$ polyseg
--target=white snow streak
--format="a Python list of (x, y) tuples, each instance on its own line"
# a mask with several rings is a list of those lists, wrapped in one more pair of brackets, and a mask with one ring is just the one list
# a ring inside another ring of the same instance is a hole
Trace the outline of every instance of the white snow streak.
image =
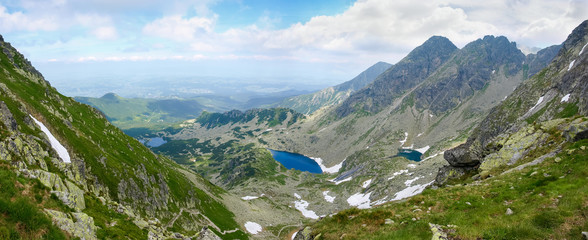
[(412, 168), (416, 168), (416, 164), (408, 164), (407, 167)]
[(360, 209), (365, 209), (370, 208), (370, 199), (371, 192), (366, 194), (357, 193), (351, 196), (347, 199), (347, 201), (350, 206), (354, 206)]
[(410, 186), (413, 182), (421, 178), (422, 177), (417, 177), (413, 179), (406, 180), (405, 183), (406, 186)]
[(540, 104), (541, 104), (544, 98), (544, 96), (542, 96), (538, 99), (537, 103), (527, 112), (530, 112)]
[(579, 55), (581, 55), (586, 47), (587, 45), (588, 47), (588, 43), (586, 43), (583, 47), (579, 53)]
[(364, 181), (362, 185), (362, 188), (366, 188), (371, 184), (372, 180), (373, 179), (369, 179), (369, 180)]
[(440, 152), (426, 158), (422, 160), (421, 161), (421, 162), (435, 157), (439, 155), (440, 154), (444, 154), (444, 150), (443, 152)]
[(392, 201), (399, 200), (413, 196), (418, 194), (422, 192), (427, 186), (431, 185), (434, 181), (430, 181), (432, 182), (422, 185), (417, 185), (409, 187), (400, 191), (396, 193), (394, 199), (390, 200)]
[(391, 180), (395, 178), (395, 177), (404, 173), (408, 173), (408, 170), (400, 170), (400, 171), (393, 173), (393, 176), (388, 178), (388, 180)]
[(245, 201), (250, 200), (251, 200), (259, 198), (258, 196), (245, 196), (240, 198), (243, 200), (247, 200)]
[(295, 206), (295, 208), (301, 212), (304, 217), (314, 219), (318, 219), (319, 217), (314, 211), (306, 209), (309, 205), (310, 204), (306, 201), (301, 199), (294, 202)]
[(248, 222), (245, 223), (245, 227), (248, 232), (252, 234), (257, 234), (262, 231), (262, 228), (260, 224), (253, 222), (248, 221)]
[(301, 199), (301, 196), (299, 194), (295, 193), (294, 192), (294, 196), (298, 199)]
[(405, 138), (403, 140), (399, 141), (401, 144), (401, 146), (403, 146), (407, 140), (408, 136), (408, 133), (407, 132), (403, 133), (405, 134)]
[(336, 184), (336, 185), (340, 185), (339, 184), (344, 182), (351, 181), (352, 179), (352, 177), (349, 177), (338, 181), (334, 181), (334, 179), (328, 181), (330, 181)]
[(66, 149), (54, 136), (43, 123), (39, 121), (31, 115), (29, 115), (47, 136), (49, 139), (50, 144), (55, 151), (56, 151), (58, 155), (63, 161), (63, 162), (70, 163), (71, 159), (69, 154)]
[(312, 159), (319, 165), (323, 172), (324, 173), (335, 173), (339, 172), (339, 171), (346, 159), (345, 159), (338, 164), (335, 165), (331, 167), (325, 167), (327, 166), (323, 165), (323, 161), (321, 158), (317, 158), (309, 157)]
[(328, 195), (329, 193), (329, 191), (324, 191), (322, 192), (324, 199), (328, 202), (333, 203), (336, 197), (335, 197)]
[(570, 94), (565, 95), (563, 98), (562, 96), (561, 102), (567, 102), (569, 100)]
[(566, 71), (570, 71), (573, 66), (575, 62), (575, 60), (573, 60), (569, 65), (568, 70)]
[(423, 154), (429, 150), (430, 148), (430, 146), (426, 146), (421, 148), (415, 149), (415, 150), (421, 153), (422, 154)]

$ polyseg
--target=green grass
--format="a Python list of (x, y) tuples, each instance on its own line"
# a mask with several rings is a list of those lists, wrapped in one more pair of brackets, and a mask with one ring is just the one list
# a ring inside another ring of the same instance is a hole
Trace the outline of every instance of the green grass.
[(37, 195), (37, 193), (47, 191), (43, 187), (24, 185), (20, 182), (28, 183), (30, 180), (17, 177), (15, 173), (11, 171), (10, 167), (4, 163), (0, 163), (0, 202), (0, 239), (69, 239), (62, 231), (52, 224), (51, 219), (45, 215), (42, 209), (46, 207), (41, 204), (46, 201), (55, 201), (51, 199), (44, 199), (47, 194)]
[[(541, 165), (527, 168), (522, 171), (501, 175), (490, 178), (478, 185), (458, 185), (435, 190), (427, 189), (423, 193), (403, 202), (391, 203), (369, 210), (352, 209), (343, 211), (332, 217), (328, 217), (314, 224), (315, 234), (321, 233), (324, 239), (368, 239), (427, 239), (432, 237), (427, 223), (457, 226), (452, 237), (459, 239), (581, 239), (581, 232), (588, 228), (588, 139), (573, 143), (566, 143), (564, 151), (556, 156), (562, 159), (560, 163), (555, 163), (554, 158), (549, 158)], [(509, 215), (505, 214), (507, 208), (511, 208), (515, 214)], [(389, 225), (384, 224), (386, 218), (396, 221)]]

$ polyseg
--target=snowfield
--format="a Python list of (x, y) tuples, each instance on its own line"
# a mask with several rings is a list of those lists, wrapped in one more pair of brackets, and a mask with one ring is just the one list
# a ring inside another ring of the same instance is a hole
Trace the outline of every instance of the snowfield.
[(329, 193), (329, 191), (323, 191), (322, 193), (325, 200), (326, 201), (332, 203), (333, 203), (336, 197), (335, 197), (328, 195)]
[(325, 167), (327, 166), (323, 165), (323, 161), (321, 158), (317, 158), (309, 157), (312, 159), (318, 164), (323, 172), (324, 173), (335, 173), (339, 172), (339, 171), (346, 159), (345, 159), (341, 162), (331, 167)]
[(347, 199), (347, 201), (350, 206), (354, 206), (360, 209), (366, 209), (371, 207), (370, 204), (370, 200), (371, 192), (366, 194), (357, 193), (351, 196)]
[(253, 222), (248, 221), (248, 222), (245, 223), (245, 227), (248, 232), (252, 234), (257, 234), (262, 231), (262, 226), (260, 224)]
[(300, 200), (298, 200), (294, 202), (295, 206), (295, 208), (301, 212), (304, 217), (314, 219), (319, 219), (319, 217), (314, 211), (306, 209), (309, 205), (310, 204), (306, 201), (301, 199), (301, 196), (296, 193), (295, 192), (295, 197)]
[(570, 94), (568, 94), (563, 97), (562, 98), (560, 102), (565, 102), (569, 101)]
[(393, 197), (392, 201), (399, 200), (410, 197), (414, 196), (422, 192), (427, 186), (431, 185), (434, 181), (432, 181), (426, 184), (411, 186), (404, 189), (396, 193), (394, 199)]
[(68, 153), (66, 148), (57, 140), (43, 123), (39, 121), (31, 115), (29, 115), (47, 136), (49, 138), (50, 144), (55, 151), (56, 151), (58, 155), (63, 161), (63, 162), (70, 163), (71, 159), (69, 153)]

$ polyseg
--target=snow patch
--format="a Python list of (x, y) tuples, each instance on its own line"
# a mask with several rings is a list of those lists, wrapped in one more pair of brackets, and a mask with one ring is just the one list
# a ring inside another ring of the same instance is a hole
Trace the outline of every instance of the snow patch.
[(295, 193), (294, 192), (294, 196), (298, 199), (301, 199), (301, 196), (299, 194)]
[(296, 237), (298, 233), (299, 232), (296, 232), (292, 235), (291, 240), (294, 240)]
[(245, 196), (240, 198), (243, 200), (247, 200), (245, 201), (256, 199), (260, 197), (257, 196)]
[(404, 189), (396, 193), (394, 199), (390, 200), (392, 201), (399, 200), (406, 198), (411, 197), (420, 193), (428, 186), (432, 184), (435, 181), (432, 181), (426, 184), (411, 186)]
[(430, 114), (429, 115), (431, 118), (435, 116), (431, 114)]
[(544, 98), (544, 96), (542, 96), (538, 99), (537, 103), (527, 112), (530, 112), (540, 104), (543, 102)]
[(257, 234), (262, 231), (262, 226), (260, 224), (253, 222), (248, 221), (248, 222), (245, 223), (245, 227), (248, 232), (252, 234)]
[(406, 186), (410, 186), (412, 183), (421, 178), (422, 177), (415, 177), (417, 178), (407, 180), (404, 182)]
[(565, 95), (563, 98), (562, 96), (561, 102), (567, 102), (569, 100), (570, 94)]
[(47, 136), (52, 147), (57, 153), (59, 157), (64, 161), (62, 162), (70, 163), (71, 159), (69, 154), (66, 149), (54, 136), (43, 123), (39, 121), (31, 115), (29, 115)]
[(421, 148), (415, 149), (415, 150), (421, 153), (422, 154), (423, 154), (429, 150), (430, 148), (430, 146), (426, 146)]
[(349, 177), (338, 181), (334, 181), (334, 179), (328, 181), (330, 181), (336, 184), (336, 185), (340, 185), (339, 184), (344, 182), (351, 181), (352, 179), (352, 177)]
[(347, 199), (347, 201), (350, 206), (354, 206), (360, 209), (366, 209), (371, 207), (370, 204), (370, 199), (371, 192), (366, 194), (357, 193), (351, 196)]
[(421, 161), (421, 162), (435, 157), (439, 155), (440, 154), (444, 154), (444, 150), (443, 152), (440, 152), (426, 158), (422, 160)]
[(575, 62), (575, 60), (573, 60), (569, 65), (568, 70), (566, 71), (570, 71), (573, 66)]
[(412, 168), (416, 168), (416, 164), (408, 164), (407, 167)]
[(579, 55), (581, 55), (586, 47), (587, 45), (588, 47), (588, 43), (586, 43), (582, 48), (580, 52), (579, 51)]
[(492, 74), (496, 73), (495, 72), (495, 70), (492, 70)]
[(323, 191), (322, 193), (325, 200), (326, 201), (332, 203), (333, 203), (336, 197), (335, 197), (328, 195), (329, 193), (329, 191)]
[(362, 188), (366, 188), (371, 184), (372, 180), (373, 179), (369, 179), (369, 180), (364, 181), (362, 185)]
[(312, 159), (318, 164), (323, 172), (324, 173), (338, 173), (341, 168), (346, 159), (345, 159), (338, 164), (335, 165), (331, 167), (325, 167), (327, 166), (323, 165), (323, 161), (321, 158), (317, 158), (309, 157)]
[(267, 129), (264, 131), (267, 132), (274, 130), (271, 128)]
[(403, 133), (405, 134), (405, 138), (404, 139), (399, 141), (401, 144), (401, 146), (403, 146), (407, 140), (408, 136), (408, 132)]
[(314, 211), (306, 209), (309, 205), (310, 204), (306, 201), (301, 199), (294, 202), (295, 206), (295, 208), (301, 212), (304, 217), (314, 219), (319, 219), (319, 217)]
[(395, 177), (404, 173), (408, 173), (408, 170), (400, 170), (400, 171), (393, 173), (393, 176), (388, 178), (388, 180), (391, 180), (395, 178)]
[(423, 132), (418, 134), (417, 133), (417, 137), (419, 137), (423, 135), (425, 133)]

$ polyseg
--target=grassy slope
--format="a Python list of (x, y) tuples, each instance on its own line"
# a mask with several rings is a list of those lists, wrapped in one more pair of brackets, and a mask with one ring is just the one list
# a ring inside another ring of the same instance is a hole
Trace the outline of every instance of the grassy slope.
[[(232, 230), (240, 227), (233, 219), (233, 214), (226, 209), (220, 202), (203, 191), (194, 187), (184, 176), (174, 169), (178, 166), (170, 160), (156, 156), (140, 143), (106, 121), (97, 110), (59, 94), (54, 88), (34, 81), (42, 81), (17, 68), (25, 69), (28, 64), (22, 55), (18, 54), (14, 49), (13, 60), (8, 58), (6, 54), (0, 54), (0, 67), (5, 71), (0, 71), (0, 80), (14, 96), (9, 96), (5, 94), (0, 95), (0, 100), (5, 102), (12, 113), (19, 126), (19, 132), (39, 136), (39, 129), (31, 129), (24, 121), (29, 112), (46, 125), (51, 131), (66, 147), (74, 159), (83, 159), (85, 174), (89, 174), (94, 177), (107, 188), (108, 192), (100, 193), (108, 196), (113, 200), (133, 206), (139, 213), (150, 215), (170, 214), (179, 211), (186, 202), (196, 199), (201, 203), (195, 207), (223, 230)], [(169, 188), (170, 203), (166, 209), (153, 209), (148, 201), (137, 201), (131, 195), (124, 199), (119, 199), (118, 187), (122, 179), (131, 179), (138, 183), (141, 191), (151, 197), (153, 193), (158, 190), (159, 186), (144, 186), (141, 179), (135, 173), (142, 168), (148, 176), (162, 177)], [(100, 204), (94, 205), (90, 196), (87, 210), (90, 215), (98, 219), (103, 217), (105, 222), (116, 220), (108, 211), (100, 210)], [(126, 227), (121, 227), (121, 234), (126, 232), (130, 234), (138, 228), (129, 222), (121, 221), (130, 225)], [(239, 238), (246, 238), (242, 232), (238, 231)], [(145, 233), (141, 233), (137, 238), (144, 238)], [(102, 158), (105, 162), (104, 166), (98, 159)], [(90, 179), (86, 184), (95, 184)], [(1, 138), (5, 138), (3, 130)], [(97, 225), (102, 225), (98, 220)], [(163, 222), (167, 218), (162, 217)]]
[[(432, 238), (428, 223), (457, 226), (448, 230), (454, 232), (449, 236), (459, 239), (581, 239), (581, 231), (588, 228), (588, 139), (573, 143), (565, 143), (562, 152), (553, 158), (548, 158), (542, 164), (499, 176), (504, 169), (496, 169), (491, 173), (498, 176), (478, 182), (467, 181), (463, 184), (435, 190), (427, 189), (422, 194), (405, 201), (392, 203), (369, 210), (362, 211), (355, 209), (346, 210), (314, 224), (315, 234), (322, 233), (322, 239), (366, 239), (419, 239)], [(551, 146), (545, 146), (536, 150), (518, 163), (523, 164), (549, 151)], [(556, 133), (553, 137), (555, 141), (561, 140), (561, 133)], [(505, 213), (508, 207), (515, 213), (509, 216)], [(394, 224), (385, 224), (386, 219), (394, 220)], [(556, 164), (555, 158), (561, 158), (560, 162)]]

